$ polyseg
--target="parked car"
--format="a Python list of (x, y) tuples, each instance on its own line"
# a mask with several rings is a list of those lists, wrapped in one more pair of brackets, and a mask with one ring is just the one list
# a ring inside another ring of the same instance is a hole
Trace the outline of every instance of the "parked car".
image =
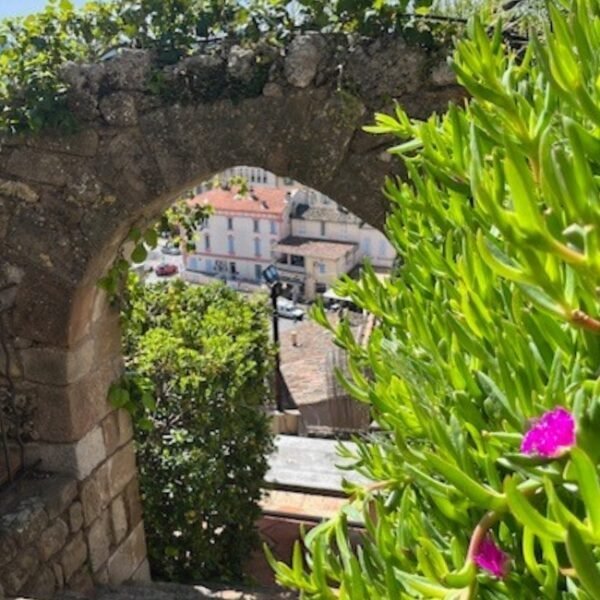
[(165, 276), (170, 276), (176, 274), (178, 271), (178, 267), (175, 265), (166, 263), (156, 266), (155, 271), (156, 275), (160, 277)]
[(179, 247), (170, 242), (166, 243), (161, 249), (161, 250), (163, 254), (174, 255), (181, 255), (181, 251)]
[(302, 320), (304, 317), (304, 312), (301, 308), (297, 307), (294, 303), (284, 298), (278, 298), (277, 303), (277, 312), (280, 317), (293, 319), (296, 320)]

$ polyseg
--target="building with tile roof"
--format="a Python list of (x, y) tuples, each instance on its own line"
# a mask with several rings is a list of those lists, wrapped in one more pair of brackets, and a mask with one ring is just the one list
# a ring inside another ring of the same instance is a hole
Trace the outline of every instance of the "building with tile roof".
[(215, 211), (197, 234), (195, 241), (196, 250), (185, 257), (186, 270), (220, 276), (225, 279), (234, 279), (261, 282), (263, 269), (272, 262), (271, 247), (290, 234), (290, 221), (289, 216), (294, 189), (281, 187), (275, 188), (262, 187), (250, 189), (248, 193), (242, 194), (238, 188), (216, 188), (198, 195), (189, 201), (190, 205), (199, 204), (211, 205)]

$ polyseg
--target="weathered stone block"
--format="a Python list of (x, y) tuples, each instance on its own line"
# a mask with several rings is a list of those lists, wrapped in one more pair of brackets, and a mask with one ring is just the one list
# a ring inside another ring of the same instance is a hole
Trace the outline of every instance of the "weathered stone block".
[(86, 566), (72, 576), (68, 584), (68, 588), (80, 595), (91, 598), (95, 597), (94, 588), (94, 583), (88, 568)]
[(437, 86), (441, 86), (456, 85), (456, 76), (454, 72), (448, 63), (445, 61), (438, 64), (433, 67), (431, 73), (431, 80), (433, 84)]
[(73, 479), (55, 476), (44, 486), (43, 502), (50, 520), (52, 520), (63, 514), (76, 498), (77, 494), (77, 482)]
[(9, 533), (3, 532), (0, 531), (0, 568), (1, 568), (12, 560), (16, 556), (17, 550), (17, 545), (14, 539), (10, 535)]
[(55, 386), (39, 384), (28, 385), (26, 390), (34, 408), (33, 425), (40, 442), (72, 443), (81, 439), (107, 414), (112, 410), (107, 398), (109, 385), (121, 373), (117, 365), (107, 362), (100, 365), (96, 364), (94, 370), (75, 383), (65, 386)]
[(108, 464), (104, 463), (94, 474), (82, 483), (80, 495), (82, 503), (85, 525), (90, 526), (94, 520), (98, 517), (103, 509), (108, 505), (110, 498), (110, 488), (108, 478)]
[(69, 509), (69, 520), (70, 530), (73, 534), (80, 530), (83, 525), (84, 520), (83, 513), (83, 508), (81, 502), (75, 502)]
[(43, 458), (44, 467), (47, 471), (70, 474), (81, 481), (87, 478), (96, 467), (105, 460), (106, 455), (101, 427), (99, 426), (89, 432), (78, 442), (67, 444), (33, 443), (26, 445), (26, 464), (32, 464)]
[(291, 43), (284, 64), (285, 75), (289, 83), (300, 88), (304, 88), (311, 84), (317, 73), (318, 67), (320, 62), (323, 57), (326, 46), (325, 40), (319, 33), (309, 33), (296, 36)]
[(65, 522), (61, 519), (56, 519), (49, 528), (42, 533), (37, 544), (40, 558), (44, 563), (46, 561), (64, 547), (69, 533), (69, 529)]
[(107, 461), (108, 465), (108, 476), (110, 487), (110, 497), (113, 498), (117, 496), (133, 478), (137, 473), (135, 455), (133, 443), (129, 443), (118, 451)]
[(146, 558), (146, 545), (143, 524), (139, 523), (135, 528), (109, 559), (108, 566), (109, 580), (110, 584), (119, 585), (131, 579), (142, 563)]
[(102, 565), (106, 562), (109, 557), (109, 551), (111, 544), (111, 534), (110, 511), (105, 509), (92, 525), (87, 532), (87, 540), (91, 567), (93, 572), (98, 571)]
[(0, 531), (7, 531), (20, 548), (26, 548), (37, 539), (48, 523), (48, 516), (40, 499), (35, 497), (21, 501), (16, 509), (0, 519)]
[(93, 574), (93, 580), (95, 584), (100, 585), (109, 585), (109, 580), (108, 569), (106, 565), (97, 572)]
[(102, 98), (99, 105), (101, 114), (109, 125), (123, 127), (134, 126), (137, 122), (137, 111), (134, 99), (132, 95), (124, 92), (117, 92)]
[(123, 540), (128, 530), (127, 513), (123, 496), (119, 496), (111, 503), (111, 522), (114, 542), (118, 544)]
[(25, 274), (17, 293), (14, 310), (14, 321), (15, 335), (40, 343), (52, 344), (56, 346), (67, 345), (71, 340), (70, 331), (66, 324), (69, 323), (73, 290), (66, 281), (59, 278), (54, 274), (49, 273), (47, 269), (30, 267)]
[(84, 129), (76, 132), (70, 135), (66, 134), (59, 137), (52, 133), (47, 133), (43, 132), (31, 139), (27, 140), (29, 145), (38, 149), (62, 153), (67, 153), (71, 155), (86, 157), (93, 157), (97, 153), (98, 145), (98, 133), (92, 129)]
[(29, 381), (54, 385), (67, 385), (76, 381), (88, 373), (93, 363), (94, 353), (94, 339), (87, 339), (74, 350), (65, 350), (61, 348), (49, 347), (33, 347), (21, 350), (21, 357), (23, 365), (25, 378)]
[(59, 590), (63, 589), (65, 583), (64, 578), (62, 567), (59, 563), (53, 563), (52, 568), (55, 579), (56, 588)]
[(136, 583), (151, 583), (151, 574), (149, 562), (145, 559), (132, 576), (130, 580)]
[(120, 409), (114, 411), (103, 420), (102, 425), (107, 455), (113, 454), (117, 448), (121, 447), (133, 438), (133, 429), (130, 416), (125, 410)]
[(28, 579), (35, 571), (39, 563), (36, 548), (30, 548), (19, 553), (15, 560), (5, 567), (0, 574), (0, 579), (4, 585), (5, 593), (9, 595), (17, 595)]
[(53, 596), (56, 589), (56, 584), (55, 577), (51, 568), (43, 564), (40, 569), (32, 576), (22, 588), (21, 593), (26, 596), (30, 596), (38, 600), (50, 600)]
[(80, 569), (87, 559), (88, 551), (84, 538), (83, 532), (79, 532), (68, 544), (63, 551), (60, 560), (64, 576), (66, 582), (69, 583), (72, 576)]
[[(17, 148), (12, 153), (6, 165), (6, 171), (12, 174), (24, 179), (56, 186), (61, 186), (65, 184), (67, 180), (65, 169), (58, 155), (50, 152), (41, 152), (28, 148)], [(35, 164), (35, 168), (31, 167)]]
[(254, 65), (255, 67), (255, 55), (254, 50), (237, 45), (231, 47), (229, 54), (227, 68), (228, 73), (231, 77), (244, 82), (250, 82), (255, 74)]
[(129, 527), (133, 528), (142, 520), (143, 512), (139, 488), (139, 483), (136, 476), (126, 487), (123, 496), (127, 510), (129, 523)]

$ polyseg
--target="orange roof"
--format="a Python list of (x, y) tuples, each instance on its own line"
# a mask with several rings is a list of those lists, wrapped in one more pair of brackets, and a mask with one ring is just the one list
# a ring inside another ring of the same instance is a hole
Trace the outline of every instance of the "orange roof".
[(189, 205), (206, 204), (211, 205), (217, 214), (224, 212), (228, 213), (235, 212), (277, 216), (282, 215), (290, 198), (291, 190), (284, 188), (260, 188), (251, 189), (244, 197), (240, 195), (237, 188), (226, 189), (216, 188), (201, 194), (188, 201)]

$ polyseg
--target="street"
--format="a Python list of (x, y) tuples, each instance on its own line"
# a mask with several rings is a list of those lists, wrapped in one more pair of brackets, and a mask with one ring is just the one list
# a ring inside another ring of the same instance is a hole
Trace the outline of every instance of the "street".
[[(149, 251), (147, 260), (143, 264), (144, 269), (148, 270), (152, 267), (152, 271), (147, 273), (145, 280), (148, 283), (154, 283), (169, 280), (180, 277), (184, 270), (183, 255), (174, 255), (162, 253), (162, 249), (166, 242), (160, 238), (158, 246), (154, 249)], [(174, 264), (178, 269), (178, 273), (175, 275), (164, 277), (157, 276), (154, 269), (161, 264)], [(280, 333), (292, 330), (300, 325), (302, 321), (296, 322), (292, 319), (279, 317), (278, 321)], [(305, 312), (304, 320), (308, 319), (308, 306), (298, 303), (296, 305)], [(252, 293), (240, 291), (250, 297)], [(218, 278), (210, 278), (217, 282)]]

